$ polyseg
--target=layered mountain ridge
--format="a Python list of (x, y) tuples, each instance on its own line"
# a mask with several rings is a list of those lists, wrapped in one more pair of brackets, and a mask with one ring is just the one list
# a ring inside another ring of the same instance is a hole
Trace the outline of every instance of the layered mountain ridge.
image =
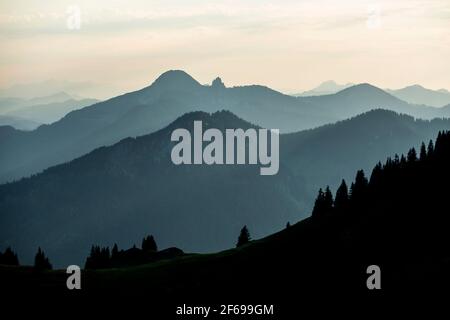
[(50, 125), (44, 125), (35, 130), (25, 133), (18, 131), (11, 132), (6, 136), (0, 135), (1, 150), (0, 157), (0, 182), (10, 181), (39, 172), (48, 167), (71, 160), (102, 146), (114, 144), (124, 138), (151, 133), (164, 127), (186, 112), (197, 111), (214, 112), (220, 110), (229, 110), (241, 118), (266, 128), (276, 128), (284, 132), (292, 132), (315, 127), (347, 118), (377, 108), (388, 109), (426, 119), (450, 116), (450, 108), (439, 109), (423, 106), (410, 105), (386, 93), (380, 89), (366, 84), (353, 86), (335, 94), (315, 97), (292, 97), (263, 86), (252, 85), (228, 88), (224, 86), (206, 86), (199, 83), (184, 71), (172, 70), (163, 74), (151, 85), (140, 90), (115, 97), (110, 99), (70, 113), (60, 120)]
[(153, 233), (162, 247), (178, 246), (184, 251), (212, 252), (232, 246), (241, 227), (246, 223), (254, 236), (261, 237), (277, 230), (288, 222), (301, 220), (309, 215), (317, 189), (325, 184), (336, 187), (342, 177), (351, 178), (355, 168), (370, 169), (378, 160), (399, 151), (404, 152), (411, 146), (432, 138), (439, 130), (450, 129), (450, 120), (425, 121), (383, 110), (374, 110), (351, 119), (313, 129), (280, 136), (280, 169), (276, 176), (260, 176), (259, 166), (251, 165), (174, 165), (169, 157), (174, 143), (170, 141), (171, 132), (178, 128), (186, 128), (191, 131), (195, 120), (202, 120), (204, 128), (217, 128), (222, 131), (228, 128), (257, 128), (227, 111), (213, 113), (195, 112), (187, 113), (162, 130), (135, 138), (126, 138), (111, 146), (99, 148), (75, 160), (47, 169), (35, 176), (0, 186), (0, 247), (14, 247), (25, 262), (30, 260), (38, 246), (43, 247), (57, 266), (82, 262), (92, 244), (109, 245), (117, 241), (120, 247), (130, 247), (144, 235)]

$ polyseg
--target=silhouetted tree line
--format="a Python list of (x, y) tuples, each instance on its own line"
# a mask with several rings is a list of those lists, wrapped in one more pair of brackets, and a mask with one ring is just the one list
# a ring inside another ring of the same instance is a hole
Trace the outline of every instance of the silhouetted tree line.
[(35, 255), (34, 269), (38, 271), (51, 270), (52, 270), (52, 265), (50, 262), (48, 256), (47, 258), (43, 250), (39, 247), (36, 256)]
[(448, 140), (450, 136), (448, 132), (439, 132), (436, 142), (436, 148), (431, 139), (427, 146), (422, 142), (420, 149), (420, 154), (418, 158), (415, 148), (411, 148), (408, 152), (406, 156), (402, 155), (400, 157), (396, 154), (393, 159), (389, 157), (384, 165), (380, 161), (373, 169), (370, 181), (367, 179), (363, 170), (359, 170), (356, 175), (355, 180), (351, 185), (349, 190), (344, 179), (337, 190), (334, 198), (328, 185), (325, 190), (319, 189), (318, 195), (311, 215), (316, 218), (327, 215), (334, 212), (339, 213), (345, 212), (352, 209), (363, 207), (367, 202), (367, 195), (370, 189), (375, 189), (387, 175), (394, 171), (404, 169), (410, 169), (418, 166), (418, 164), (426, 164), (436, 156), (448, 151), (445, 145), (449, 143)]
[[(52, 266), (48, 258), (45, 254), (43, 250), (39, 247), (37, 252), (35, 256), (34, 265), (34, 269), (38, 271), (51, 270)], [(4, 253), (0, 252), (0, 265), (20, 266), (19, 260), (17, 255), (9, 246)]]
[(349, 190), (344, 179), (341, 184), (337, 190), (334, 198), (328, 185), (325, 190), (319, 189), (318, 195), (312, 212), (312, 216), (317, 218), (333, 212), (344, 212), (352, 208), (357, 208), (366, 205), (367, 195), (370, 189), (374, 189), (388, 175), (397, 170), (405, 170), (428, 164), (433, 159), (437, 156), (441, 157), (444, 153), (448, 153), (447, 145), (450, 144), (448, 140), (450, 136), (449, 132), (439, 132), (436, 142), (436, 148), (431, 139), (427, 147), (423, 141), (420, 148), (420, 154), (418, 158), (415, 148), (411, 148), (408, 152), (406, 156), (402, 155), (400, 157), (396, 154), (393, 158), (388, 158), (384, 165), (380, 162), (374, 167), (369, 181), (366, 177), (363, 170), (357, 171), (356, 177)]
[(92, 246), (90, 254), (87, 258), (85, 264), (85, 269), (100, 269), (122, 267), (142, 264), (156, 261), (162, 259), (172, 258), (183, 254), (183, 251), (177, 248), (169, 248), (158, 252), (157, 244), (154, 238), (151, 234), (150, 236), (144, 237), (140, 249), (135, 246), (134, 244), (132, 248), (125, 250), (119, 250), (119, 249), (116, 243), (110, 251), (109, 247)]
[[(87, 258), (85, 264), (85, 268), (88, 269), (99, 269), (111, 267), (111, 256), (110, 251), (108, 247), (102, 247), (93, 245), (91, 249), (90, 254)], [(113, 246), (114, 256), (117, 254), (117, 245)]]
[(142, 241), (142, 246), (141, 246), (143, 251), (151, 251), (156, 252), (157, 250), (157, 246), (153, 236), (151, 234), (150, 236), (144, 237), (144, 239)]
[[(319, 190), (311, 217), (269, 237), (241, 255), (236, 254), (229, 263), (223, 260), (213, 269), (217, 277), (208, 279), (198, 285), (199, 290), (212, 289), (206, 292), (234, 292), (233, 284), (221, 286), (219, 290), (207, 284), (213, 283), (230, 270), (238, 270), (232, 281), (244, 281), (255, 297), (261, 292), (287, 298), (291, 292), (284, 287), (286, 283), (304, 293), (319, 298), (328, 290), (333, 300), (340, 294), (346, 298), (356, 293), (367, 294), (366, 271), (368, 266), (375, 264), (381, 268), (382, 288), (394, 296), (398, 293), (437, 292), (447, 292), (450, 284), (450, 252), (449, 248), (450, 238), (449, 187), (450, 175), (450, 132), (440, 132), (434, 142), (422, 143), (418, 152), (413, 148), (403, 155), (396, 155), (375, 165), (369, 178), (362, 170), (357, 171), (353, 182), (342, 180), (335, 193), (327, 186)], [(261, 284), (261, 279), (270, 272), (270, 276)]]
[(5, 250), (5, 252), (4, 253), (0, 252), (0, 265), (4, 265), (17, 266), (19, 265), (19, 262), (17, 254), (9, 247)]
[[(327, 289), (334, 300), (340, 295), (346, 299), (354, 299), (349, 293), (366, 295), (367, 266), (375, 264), (382, 268), (382, 289), (396, 297), (397, 289), (404, 294), (409, 288), (414, 295), (418, 288), (439, 287), (445, 275), (448, 281), (440, 289), (448, 290), (449, 241), (448, 184), (450, 180), (450, 131), (438, 135), (435, 143), (421, 144), (419, 155), (414, 148), (404, 155), (388, 158), (384, 164), (377, 163), (368, 179), (362, 170), (357, 172), (353, 183), (342, 182), (334, 195), (328, 187), (319, 191), (312, 216), (265, 240), (248, 250), (244, 249), (237, 254), (194, 262), (183, 265), (172, 265), (173, 270), (181, 272), (182, 276), (174, 277), (172, 272), (163, 278), (160, 285), (150, 289), (158, 294), (168, 287), (173, 288), (172, 294), (179, 296), (189, 294), (204, 297), (205, 294), (227, 295), (231, 292), (236, 292), (236, 283), (246, 283), (246, 289), (240, 296), (269, 296), (285, 298), (292, 298), (291, 290), (286, 290), (286, 284), (320, 301)], [(248, 228), (243, 227), (236, 245), (242, 245), (250, 240)], [(194, 278), (196, 286), (191, 286)], [(427, 293), (433, 290), (422, 290)]]
[[(430, 224), (429, 228), (434, 230), (442, 228), (450, 223), (448, 213), (444, 213), (444, 209), (436, 206), (446, 197), (448, 186), (439, 185), (439, 181), (444, 180), (448, 172), (447, 168), (450, 164), (450, 131), (439, 133), (434, 144), (430, 139), (429, 144), (421, 143), (419, 154), (413, 147), (405, 155), (389, 157), (383, 165), (380, 161), (373, 169), (369, 180), (367, 179), (363, 171), (359, 170), (356, 175), (355, 180), (348, 189), (346, 182), (342, 181), (334, 197), (329, 188), (319, 190), (312, 213), (312, 219), (317, 221), (334, 225), (344, 225), (362, 220), (369, 222), (370, 218), (379, 216), (383, 212), (390, 212), (391, 225), (404, 225), (403, 235), (418, 227), (418, 222), (426, 216)], [(441, 232), (429, 232), (423, 222), (423, 234), (410, 236), (417, 239), (443, 237), (447, 239), (449, 234), (448, 230), (441, 230)], [(430, 198), (428, 202), (421, 201)], [(385, 227), (380, 225), (380, 229)]]

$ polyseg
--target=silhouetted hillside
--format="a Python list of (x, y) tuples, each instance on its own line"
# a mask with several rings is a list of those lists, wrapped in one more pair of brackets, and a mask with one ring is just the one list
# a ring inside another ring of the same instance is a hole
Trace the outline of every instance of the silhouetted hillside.
[[(228, 298), (232, 292), (234, 298), (253, 301), (260, 298), (266, 301), (291, 302), (302, 296), (329, 297), (340, 300), (345, 294), (371, 296), (378, 294), (366, 288), (366, 281), (369, 276), (366, 272), (368, 265), (378, 265), (381, 270), (381, 294), (398, 298), (398, 294), (420, 295), (446, 292), (449, 284), (450, 253), (448, 249), (450, 221), (446, 186), (450, 177), (450, 132), (438, 134), (435, 145), (431, 144), (422, 150), (410, 150), (407, 155), (397, 158), (390, 158), (383, 164), (379, 163), (367, 179), (361, 170), (344, 197), (341, 193), (332, 198), (329, 205), (316, 212), (313, 216), (274, 235), (240, 248), (209, 256), (174, 261), (145, 270), (140, 270), (142, 286), (138, 286), (130, 280), (135, 274), (133, 270), (120, 273), (112, 271), (103, 276), (92, 275), (89, 291), (105, 287), (112, 289), (146, 290), (147, 286), (170, 293), (162, 298), (201, 297), (206, 300), (209, 296)], [(245, 282), (245, 291), (235, 290)], [(171, 278), (173, 274), (181, 275), (175, 280)]]
[[(93, 294), (111, 297), (144, 295), (156, 304), (160, 301), (173, 304), (185, 303), (187, 299), (204, 303), (257, 303), (275, 304), (284, 315), (289, 311), (297, 314), (299, 301), (304, 297), (317, 303), (336, 301), (352, 303), (363, 297), (371, 297), (374, 304), (382, 297), (399, 298), (432, 296), (438, 293), (446, 295), (449, 284), (450, 253), (448, 249), (450, 221), (446, 189), (450, 176), (450, 132), (438, 134), (436, 142), (425, 145), (419, 150), (410, 150), (406, 155), (389, 159), (383, 164), (377, 164), (369, 177), (359, 170), (353, 183), (348, 182), (349, 188), (341, 187), (335, 196), (331, 193), (324, 198), (318, 197), (313, 216), (266, 238), (251, 242), (238, 248), (211, 255), (193, 255), (133, 268), (83, 272), (84, 286), (82, 293), (88, 296)], [(19, 289), (50, 289), (54, 292), (65, 292), (65, 276), (50, 272), (37, 279), (25, 270), (2, 268), (0, 274), (5, 284), (23, 285)], [(380, 267), (381, 291), (368, 289), (366, 283), (369, 276), (367, 270), (372, 264)], [(33, 278), (34, 282), (24, 281)]]
[[(227, 251), (212, 256), (194, 257), (148, 268), (146, 272), (140, 268), (141, 286), (136, 285), (137, 280), (130, 281), (136, 274), (130, 269), (128, 273), (111, 271), (104, 275), (96, 274), (91, 275), (90, 289), (96, 291), (105, 286), (111, 290), (146, 290), (147, 286), (155, 290), (164, 290), (169, 294), (158, 297), (167, 301), (171, 298), (198, 297), (205, 299), (210, 296), (227, 299), (232, 292), (234, 298), (246, 301), (261, 299), (265, 301), (292, 302), (303, 296), (341, 299), (347, 294), (362, 296), (386, 295), (398, 298), (400, 294), (418, 296), (447, 292), (449, 281), (450, 254), (448, 249), (450, 221), (446, 186), (450, 177), (450, 132), (438, 134), (435, 145), (431, 144), (420, 150), (410, 150), (407, 155), (397, 158), (389, 158), (384, 164), (378, 163), (368, 179), (359, 171), (347, 194), (340, 192), (311, 217), (278, 233), (240, 248)], [(365, 283), (369, 276), (366, 271), (369, 265), (378, 265), (381, 270), (381, 293), (368, 290)], [(235, 290), (245, 283), (245, 291)], [(179, 275), (175, 281), (172, 277), (173, 273)]]
[(348, 120), (315, 129), (292, 134), (280, 135), (280, 170), (276, 176), (259, 176), (259, 166), (174, 166), (170, 159), (171, 146), (170, 135), (175, 128), (185, 127), (191, 129), (194, 120), (203, 120), (205, 128), (248, 128), (253, 126), (228, 112), (209, 114), (200, 112), (187, 114), (166, 128), (155, 133), (137, 138), (128, 138), (110, 147), (103, 147), (71, 162), (51, 168), (31, 178), (0, 186), (0, 246), (13, 246), (25, 263), (29, 262), (37, 247), (42, 245), (56, 266), (71, 263), (81, 263), (92, 244), (111, 246), (115, 241), (122, 247), (128, 247), (144, 234), (154, 233), (164, 247), (176, 246), (186, 251), (213, 251), (226, 248), (234, 244), (236, 235), (243, 225), (248, 225), (254, 237), (258, 238), (277, 230), (289, 221), (297, 221), (308, 216), (318, 189), (326, 183), (335, 189), (343, 177), (351, 179), (355, 168), (370, 169), (378, 160), (399, 152), (406, 152), (409, 147), (432, 138), (439, 130), (450, 129), (450, 120), (421, 121), (389, 111), (376, 110)]

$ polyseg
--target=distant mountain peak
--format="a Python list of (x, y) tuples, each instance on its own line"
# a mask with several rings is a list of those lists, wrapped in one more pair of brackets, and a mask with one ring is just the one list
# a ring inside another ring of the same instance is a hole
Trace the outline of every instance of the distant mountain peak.
[(443, 90), (435, 90), (429, 89), (421, 85), (417, 84), (413, 84), (396, 90), (391, 90), (387, 89), (386, 91), (400, 99), (412, 104), (425, 105), (436, 107), (441, 107), (450, 103), (450, 92)]
[(375, 86), (368, 83), (361, 83), (352, 86), (341, 91), (340, 93), (343, 92), (365, 91), (373, 91), (382, 92), (386, 94), (387, 94), (386, 92), (379, 88)]
[(369, 88), (373, 88), (380, 89), (375, 86), (370, 84), (371, 83), (363, 82), (365, 83), (360, 83), (353, 86), (352, 87)]
[(313, 90), (320, 91), (327, 91), (334, 90), (339, 86), (336, 81), (332, 80), (328, 80), (323, 82)]
[(422, 86), (418, 84), (414, 84), (412, 85), (404, 87), (407, 88), (412, 88), (423, 89), (427, 89)]
[(198, 82), (191, 76), (183, 70), (170, 70), (161, 74), (154, 82), (152, 86), (171, 87), (190, 86), (188, 87), (195, 86), (201, 86), (199, 82)]
[(414, 120), (414, 117), (405, 114), (401, 114), (395, 111), (381, 108), (375, 108), (377, 109), (372, 109), (366, 112), (357, 115), (348, 119), (342, 121), (347, 121), (353, 119), (363, 118), (370, 117), (383, 117), (400, 118), (400, 117), (409, 119)]
[(225, 86), (221, 78), (219, 77), (218, 77), (214, 79), (212, 83), (211, 87), (215, 89), (221, 89), (225, 88)]
[(390, 102), (405, 103), (396, 97), (385, 91), (375, 86), (368, 83), (362, 83), (355, 85), (345, 89), (335, 94), (341, 96), (363, 96), (367, 98), (372, 97), (372, 98), (379, 97), (377, 98), (388, 99)]
[(420, 92), (422, 91), (433, 92), (433, 90), (426, 88), (423, 86), (418, 84), (414, 84), (412, 85), (406, 86), (400, 89), (394, 90), (390, 90), (394, 92), (411, 91)]
[(304, 92), (298, 95), (299, 96), (311, 96), (322, 95), (333, 94), (354, 85), (353, 83), (342, 84), (338, 84), (336, 81), (332, 80), (328, 80), (323, 82), (318, 86), (310, 90)]

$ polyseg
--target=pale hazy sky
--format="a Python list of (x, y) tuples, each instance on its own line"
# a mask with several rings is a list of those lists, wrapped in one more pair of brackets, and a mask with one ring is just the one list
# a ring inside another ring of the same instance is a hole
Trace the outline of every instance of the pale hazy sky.
[[(333, 79), (340, 83), (355, 82), (368, 82), (381, 87), (397, 88), (417, 83), (433, 89), (450, 88), (450, 0), (391, 0), (387, 1), (335, 0), (294, 1), (236, 0), (220, 1), (180, 0), (70, 1), (1, 0), (0, 8), (0, 88), (19, 83), (39, 82), (50, 79), (88, 82), (109, 86), (121, 92), (130, 91), (148, 85), (161, 73), (169, 69), (183, 69), (202, 83), (209, 83), (215, 76), (221, 76), (227, 86), (247, 84), (264, 84), (284, 92), (297, 92), (311, 88), (326, 80)], [(81, 10), (81, 29), (68, 29), (69, 5), (74, 5)]]

